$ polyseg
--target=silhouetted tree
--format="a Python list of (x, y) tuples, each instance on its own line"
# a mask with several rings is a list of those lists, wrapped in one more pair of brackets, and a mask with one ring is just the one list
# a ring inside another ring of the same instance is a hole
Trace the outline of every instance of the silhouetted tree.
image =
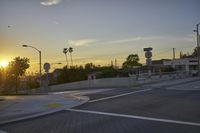
[(14, 60), (10, 62), (9, 63), (7, 70), (7, 76), (12, 78), (13, 76), (15, 79), (15, 85), (16, 93), (17, 95), (18, 82), (19, 76), (21, 76), (25, 74), (27, 68), (28, 70), (29, 66), (29, 59), (27, 58), (23, 58), (17, 57), (15, 58), (14, 59)]
[(97, 67), (92, 63), (88, 63), (86, 64), (85, 65), (85, 70), (89, 72), (91, 72)]
[(183, 53), (182, 54), (182, 50), (180, 53), (180, 57), (181, 59), (186, 58), (194, 58), (198, 56), (198, 52), (197, 52), (198, 50), (200, 55), (200, 46), (197, 51), (197, 46), (193, 51), (192, 55), (191, 53), (190, 55), (187, 51), (187, 54)]
[(196, 48), (198, 47), (196, 47), (193, 52), (192, 55), (193, 57), (197, 57), (199, 52), (200, 55), (200, 47)]
[(68, 48), (64, 48), (63, 50), (63, 54), (64, 53), (66, 58), (67, 66), (68, 68), (68, 57), (67, 59)]
[(130, 55), (125, 59), (127, 60), (123, 63), (122, 67), (125, 68), (133, 68), (135, 66), (142, 66), (141, 62), (140, 64), (139, 61), (139, 56), (136, 54), (132, 54)]
[(60, 74), (57, 79), (57, 82), (60, 83), (65, 83), (79, 81), (83, 80), (87, 80), (87, 77), (88, 73), (84, 70), (82, 66), (78, 67), (70, 67), (70, 69), (69, 69), (66, 67), (63, 68)]
[(0, 88), (2, 86), (3, 82), (3, 68), (0, 68)]
[(71, 59), (71, 66), (73, 66), (73, 62), (72, 57), (73, 48), (71, 47), (69, 47), (69, 51)]

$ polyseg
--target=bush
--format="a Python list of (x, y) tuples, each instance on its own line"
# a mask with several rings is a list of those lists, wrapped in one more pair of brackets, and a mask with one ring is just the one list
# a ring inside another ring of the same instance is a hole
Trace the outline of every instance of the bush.
[(29, 89), (38, 88), (40, 87), (40, 83), (36, 80), (31, 80), (27, 81), (27, 86)]
[(175, 70), (173, 67), (169, 66), (167, 67), (165, 67), (161, 68), (161, 72), (174, 72)]

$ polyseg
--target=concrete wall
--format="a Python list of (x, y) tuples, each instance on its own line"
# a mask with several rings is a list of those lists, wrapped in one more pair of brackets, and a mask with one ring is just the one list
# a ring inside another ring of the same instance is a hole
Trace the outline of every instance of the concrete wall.
[(180, 74), (175, 73), (171, 73), (171, 74), (160, 75), (156, 75), (149, 77), (144, 75), (138, 78), (138, 81), (135, 76), (131, 77), (125, 77), (107, 78), (101, 79), (89, 80), (77, 82), (69, 83), (65, 84), (55, 85), (50, 87), (50, 91), (61, 91), (77, 89), (81, 89), (98, 88), (103, 88), (120, 87), (130, 87), (137, 86), (137, 85), (150, 83), (159, 82), (161, 81), (174, 79), (185, 78), (186, 76), (182, 74), (178, 73)]
[(55, 85), (51, 86), (47, 88), (40, 88), (29, 90), (28, 94), (29, 93), (45, 93), (51, 91), (51, 92), (58, 91), (62, 91), (79, 89), (83, 89), (98, 88), (103, 88), (122, 87), (130, 87), (137, 86), (141, 84), (153, 83), (168, 80), (175, 79), (186, 78), (187, 77), (186, 73), (164, 73), (161, 75), (155, 74), (150, 77), (146, 74), (140, 75), (138, 79), (137, 80), (135, 76), (128, 77), (124, 77), (108, 78), (101, 79), (89, 80), (82, 81), (70, 83)]

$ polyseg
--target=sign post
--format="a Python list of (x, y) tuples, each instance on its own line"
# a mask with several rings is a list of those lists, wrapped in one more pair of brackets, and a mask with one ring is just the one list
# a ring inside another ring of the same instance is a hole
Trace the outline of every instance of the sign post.
[(150, 78), (151, 76), (151, 69), (152, 61), (151, 56), (152, 58), (152, 52), (150, 52), (154, 49), (150, 47), (146, 48), (144, 48), (145, 55), (146, 59), (146, 64), (148, 67), (148, 74)]
[(45, 63), (43, 66), (44, 69), (46, 74), (46, 80), (45, 84), (46, 82), (45, 87), (46, 88), (45, 91), (46, 89), (48, 93), (48, 90), (49, 80), (48, 73), (50, 69), (50, 64), (49, 63)]

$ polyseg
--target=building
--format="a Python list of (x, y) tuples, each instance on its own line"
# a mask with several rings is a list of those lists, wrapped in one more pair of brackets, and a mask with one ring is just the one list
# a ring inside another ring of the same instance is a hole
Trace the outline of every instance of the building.
[(166, 59), (156, 60), (152, 61), (152, 65), (154, 72), (157, 71), (162, 68), (167, 67), (171, 67), (175, 69), (177, 71), (183, 71), (191, 73), (192, 75), (197, 74), (198, 70), (198, 59), (196, 58), (185, 58), (181, 59), (176, 59), (172, 60), (170, 59)]
[(163, 61), (163, 65), (166, 66), (173, 66), (171, 67), (175, 68), (175, 70), (180, 71), (197, 71), (198, 69), (198, 59), (196, 58), (186, 58), (182, 59), (176, 59), (168, 61), (167, 60)]

